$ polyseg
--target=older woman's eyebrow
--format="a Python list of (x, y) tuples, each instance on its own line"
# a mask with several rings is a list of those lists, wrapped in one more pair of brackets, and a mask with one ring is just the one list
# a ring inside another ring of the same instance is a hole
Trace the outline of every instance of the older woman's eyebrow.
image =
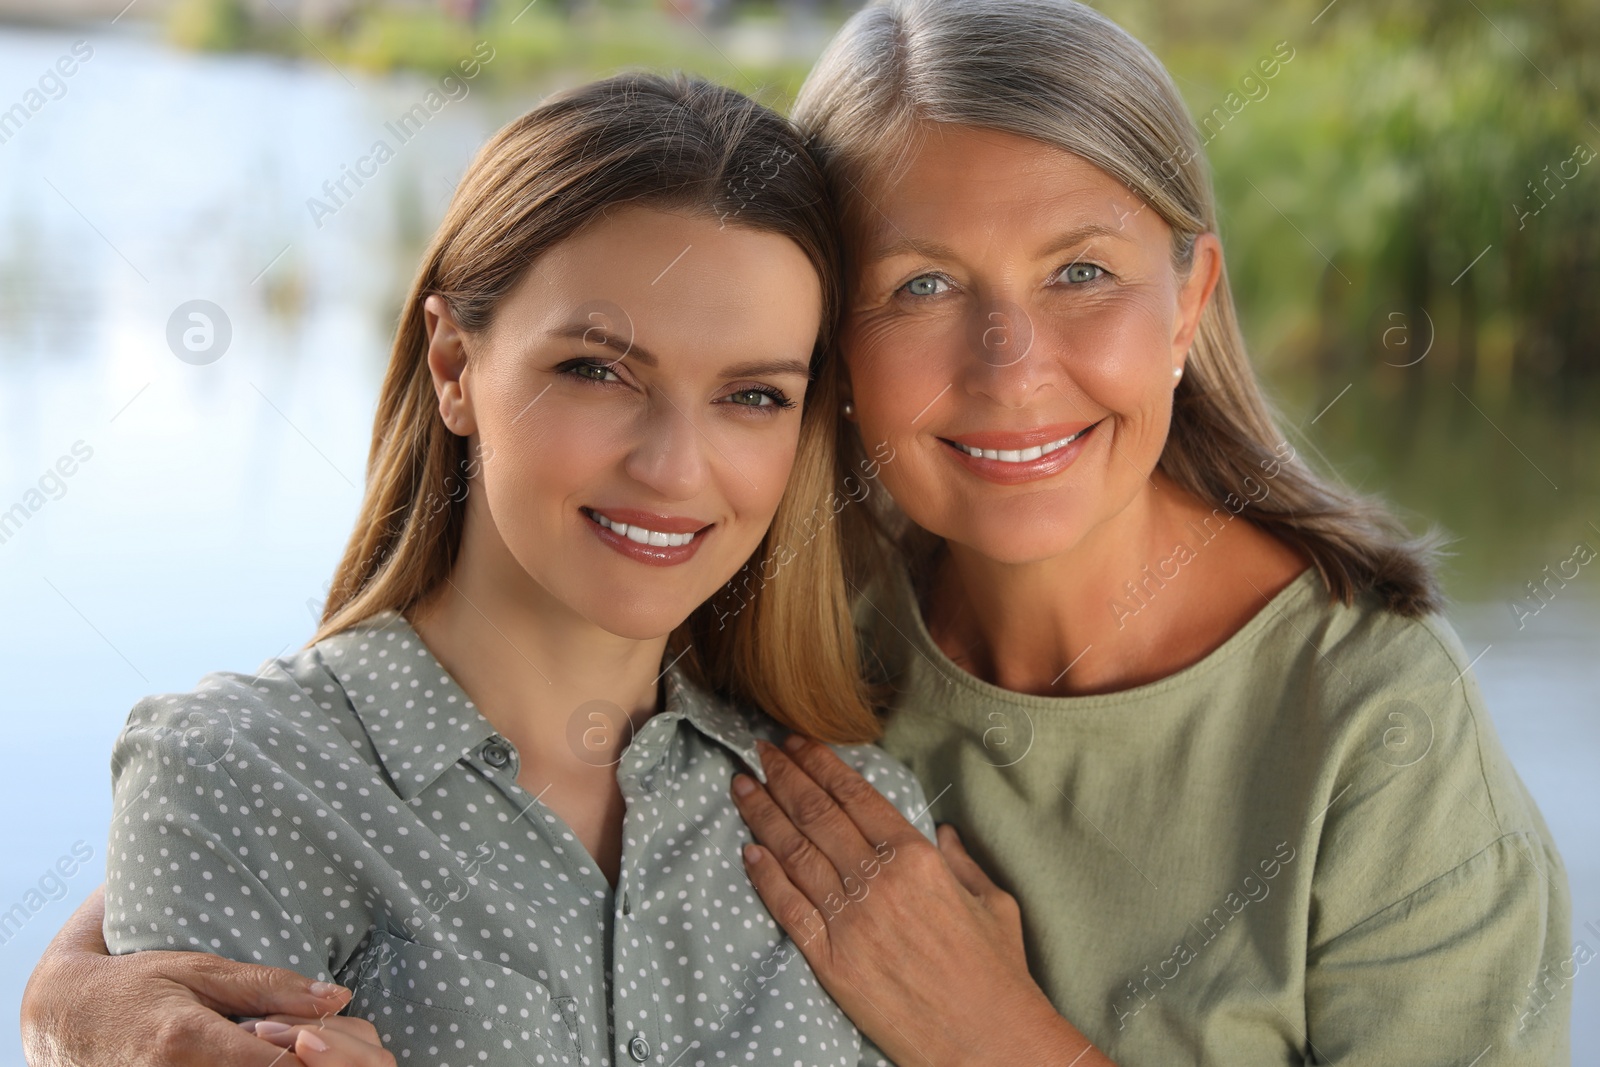
[(1037, 258), (1043, 259), (1051, 257), (1089, 241), (1104, 238), (1127, 241), (1133, 240), (1123, 226), (1112, 227), (1097, 223), (1090, 223), (1075, 228), (1057, 236), (1037, 253)]
[[(932, 259), (958, 259), (958, 255), (951, 247), (938, 242), (914, 238), (897, 232), (894, 239), (870, 251), (866, 258), (870, 260), (879, 260), (901, 255), (917, 255)], [(1092, 239), (1105, 238), (1132, 240), (1123, 226), (1112, 226), (1097, 222), (1081, 225), (1056, 236), (1036, 253), (1036, 258), (1048, 258)]]

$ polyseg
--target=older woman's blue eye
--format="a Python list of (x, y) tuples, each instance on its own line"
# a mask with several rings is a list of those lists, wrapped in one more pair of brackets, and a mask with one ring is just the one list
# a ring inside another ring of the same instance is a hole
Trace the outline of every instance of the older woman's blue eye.
[(1087, 264), (1073, 264), (1063, 271), (1062, 276), (1070, 283), (1082, 283), (1095, 280), (1105, 273), (1103, 269), (1095, 265)]
[(942, 280), (934, 275), (925, 275), (912, 279), (906, 286), (906, 291), (915, 296), (926, 296), (937, 295)]

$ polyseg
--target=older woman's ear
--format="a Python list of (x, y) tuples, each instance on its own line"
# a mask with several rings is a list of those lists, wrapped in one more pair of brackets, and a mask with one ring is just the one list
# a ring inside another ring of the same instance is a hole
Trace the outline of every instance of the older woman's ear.
[(1220, 280), (1223, 261), (1220, 241), (1214, 233), (1206, 232), (1196, 237), (1188, 273), (1182, 280), (1178, 296), (1179, 312), (1176, 318), (1172, 349), (1175, 366), (1180, 367), (1193, 343), (1202, 315)]
[(315, 1016), (337, 1013), (349, 1001), (350, 991), (279, 968), (240, 963), (196, 952), (149, 951), (111, 957), (103, 937), (104, 889), (99, 887), (84, 901), (50, 943), (28, 982), (21, 1005), (22, 1040), (28, 1067), (208, 1067), (220, 1063), (247, 1067), (300, 1067), (301, 1060), (241, 1029), (226, 1016), (300, 1015)]

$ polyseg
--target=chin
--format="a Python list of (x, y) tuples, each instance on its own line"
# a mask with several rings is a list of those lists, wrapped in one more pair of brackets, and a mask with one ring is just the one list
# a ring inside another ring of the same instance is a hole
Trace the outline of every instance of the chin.
[(1033, 524), (1028, 530), (1012, 524), (985, 525), (965, 530), (953, 538), (948, 538), (991, 561), (1007, 565), (1028, 565), (1052, 559), (1072, 550), (1082, 541), (1084, 532), (1077, 524), (1062, 523), (1042, 525)]
[(680, 604), (666, 605), (628, 605), (613, 599), (606, 603), (595, 606), (595, 610), (583, 613), (593, 625), (620, 638), (637, 641), (655, 640), (669, 635), (690, 616), (693, 609)]

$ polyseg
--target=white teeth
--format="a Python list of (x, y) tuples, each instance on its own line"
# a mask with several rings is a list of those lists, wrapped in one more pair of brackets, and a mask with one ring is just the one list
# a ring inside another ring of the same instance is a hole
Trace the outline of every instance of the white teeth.
[(636, 543), (649, 545), (655, 547), (678, 547), (688, 544), (696, 537), (698, 532), (688, 533), (667, 533), (616, 522), (596, 511), (586, 509), (586, 513), (600, 525)]
[(1038, 459), (1053, 452), (1078, 439), (1096, 424), (1092, 424), (1077, 433), (1053, 442), (1020, 450), (1005, 450), (981, 449), (955, 443), (957, 447), (970, 456), (1011, 463), (1026, 462)]

